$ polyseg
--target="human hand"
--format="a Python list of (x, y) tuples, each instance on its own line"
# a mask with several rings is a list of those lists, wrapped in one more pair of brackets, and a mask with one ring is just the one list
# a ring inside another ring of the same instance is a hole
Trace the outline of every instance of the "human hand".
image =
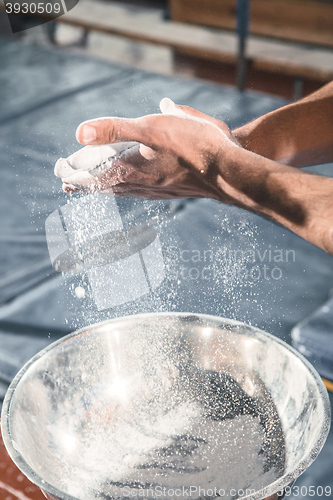
[(103, 191), (111, 188), (115, 195), (143, 197), (149, 199), (161, 199), (191, 197), (208, 197), (230, 202), (230, 198), (218, 180), (223, 170), (224, 158), (230, 148), (238, 148), (237, 143), (226, 124), (189, 107), (177, 106), (169, 99), (164, 98), (160, 105), (163, 115), (149, 115), (137, 119), (103, 118), (82, 123), (77, 130), (77, 139), (82, 144), (97, 145), (115, 143), (126, 141), (138, 141), (139, 147), (129, 149), (107, 169), (103, 169), (96, 174), (76, 171), (74, 176), (65, 177), (63, 187), (66, 192), (70, 193), (78, 191), (89, 192)]

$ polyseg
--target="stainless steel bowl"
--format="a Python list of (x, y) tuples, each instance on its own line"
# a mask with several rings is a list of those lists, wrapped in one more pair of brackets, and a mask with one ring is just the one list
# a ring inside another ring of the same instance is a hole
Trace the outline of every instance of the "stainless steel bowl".
[(12, 459), (23, 473), (49, 495), (61, 500), (86, 500), (124, 498), (226, 498), (262, 499), (279, 492), (306, 469), (319, 453), (326, 439), (330, 424), (330, 407), (326, 390), (317, 372), (299, 353), (273, 336), (247, 325), (226, 319), (203, 315), (180, 313), (157, 313), (120, 318), (91, 326), (67, 336), (43, 350), (24, 366), (12, 382), (4, 401), (1, 424), (4, 443)]

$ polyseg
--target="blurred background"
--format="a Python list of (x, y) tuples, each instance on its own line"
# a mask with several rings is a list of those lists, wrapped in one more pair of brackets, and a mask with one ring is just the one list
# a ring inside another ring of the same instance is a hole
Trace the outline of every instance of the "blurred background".
[(28, 29), (35, 21), (30, 17), (17, 16), (17, 33), (13, 34), (6, 15), (2, 9), (0, 21), (0, 35), (23, 39), (27, 43), (41, 45), (56, 45), (67, 51), (87, 54), (170, 75), (183, 76), (264, 92), (290, 99), (297, 99), (313, 91), (333, 79), (333, 0), (116, 0), (80, 0), (78, 4), (73, 0), (75, 6), (64, 16), (42, 25)]

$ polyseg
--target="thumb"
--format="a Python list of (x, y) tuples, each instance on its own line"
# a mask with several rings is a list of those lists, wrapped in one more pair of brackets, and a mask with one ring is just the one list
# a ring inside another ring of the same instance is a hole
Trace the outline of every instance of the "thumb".
[[(178, 139), (179, 127), (183, 128), (182, 124), (183, 118), (172, 115), (164, 116), (160, 114), (158, 115), (148, 115), (136, 119), (114, 118), (101, 118), (84, 122), (79, 125), (76, 132), (76, 138), (81, 144), (98, 145), (115, 143), (120, 142), (136, 142), (145, 147), (140, 147), (140, 153), (144, 152), (143, 157), (151, 157), (151, 153), (148, 149), (156, 150), (162, 148), (169, 148), (171, 137), (176, 135)], [(187, 135), (191, 134), (191, 127), (187, 127), (186, 131)], [(192, 120), (196, 128), (198, 127), (198, 121)], [(185, 115), (186, 119), (189, 117)]]
[(153, 121), (153, 115), (134, 119), (129, 119), (113, 117), (100, 118), (86, 121), (80, 124), (76, 131), (76, 138), (79, 143), (85, 145), (97, 145), (131, 141), (138, 142), (149, 146), (153, 145), (154, 141), (153, 130), (154, 130)]

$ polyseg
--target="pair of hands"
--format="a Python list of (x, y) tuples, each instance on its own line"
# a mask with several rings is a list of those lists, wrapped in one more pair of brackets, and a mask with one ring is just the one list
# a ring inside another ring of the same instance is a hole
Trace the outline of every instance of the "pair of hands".
[(224, 185), (224, 171), (225, 159), (230, 149), (241, 148), (225, 123), (189, 107), (177, 106), (168, 98), (164, 98), (159, 105), (163, 114), (146, 116), (136, 119), (102, 118), (82, 123), (78, 128), (76, 134), (78, 142), (85, 145), (98, 145), (129, 141), (137, 141), (141, 147), (130, 149), (109, 169), (94, 176), (75, 175), (63, 178), (63, 188), (67, 193), (78, 192), (93, 192), (111, 189), (117, 196), (134, 196), (148, 199), (195, 198), (207, 197), (217, 199), (225, 203), (233, 203), (233, 198)]
[(66, 192), (96, 192), (111, 189), (115, 195), (142, 197), (148, 199), (193, 198), (212, 198), (224, 203), (232, 204), (259, 214), (282, 225), (333, 255), (333, 179), (308, 173), (294, 167), (333, 161), (332, 122), (331, 108), (328, 104), (333, 103), (333, 82), (307, 98), (269, 113), (238, 129), (232, 134), (226, 124), (189, 107), (177, 106), (169, 99), (163, 99), (160, 104), (162, 114), (145, 116), (137, 119), (102, 118), (82, 123), (76, 131), (77, 140), (84, 145), (94, 145), (113, 144), (117, 150), (117, 143), (132, 141), (141, 145), (129, 149), (108, 168), (95, 171), (74, 171), (70, 166), (66, 175), (60, 175), (61, 168), (56, 169), (56, 174), (63, 178), (63, 187)]

